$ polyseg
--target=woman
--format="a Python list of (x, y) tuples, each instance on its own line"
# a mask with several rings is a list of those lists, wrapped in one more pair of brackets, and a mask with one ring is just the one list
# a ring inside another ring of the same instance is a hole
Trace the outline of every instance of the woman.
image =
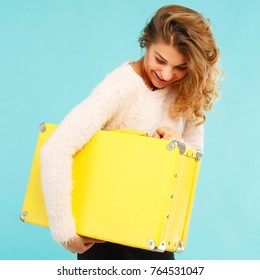
[(202, 15), (191, 9), (176, 5), (171, 5), (160, 8), (144, 29), (139, 41), (141, 47), (146, 49), (145, 55), (138, 61), (125, 63), (106, 76), (103, 80), (84, 101), (72, 110), (61, 123), (50, 139), (41, 150), (41, 169), (42, 185), (52, 234), (55, 240), (74, 253), (78, 253), (78, 259), (174, 259), (173, 254), (168, 252), (162, 253), (156, 253), (100, 241), (77, 235), (71, 209), (72, 171), (72, 159), (74, 154), (85, 145), (96, 132), (101, 129), (130, 129), (146, 131), (151, 137), (180, 140), (195, 148), (203, 149), (203, 124), (205, 120), (204, 112), (210, 109), (218, 94), (218, 85), (217, 80), (219, 72), (217, 66), (219, 52), (208, 22)]

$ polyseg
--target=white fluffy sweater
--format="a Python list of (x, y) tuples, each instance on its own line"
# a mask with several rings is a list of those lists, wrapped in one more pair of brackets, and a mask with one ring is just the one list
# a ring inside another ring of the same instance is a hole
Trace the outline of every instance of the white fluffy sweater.
[(48, 141), (41, 150), (40, 158), (41, 162), (41, 174), (42, 186), (49, 219), (50, 229), (55, 240), (60, 243), (65, 242), (75, 236), (75, 224), (72, 213), (71, 204), (72, 178), (72, 169), (73, 155), (88, 142), (97, 130), (103, 129), (107, 130), (114, 129), (132, 129), (147, 132), (150, 136), (155, 132), (158, 127), (163, 126), (171, 127), (181, 134), (185, 142), (194, 147), (201, 149), (203, 148), (203, 125), (196, 127), (184, 119), (174, 120), (169, 117), (169, 107), (174, 101), (177, 91), (169, 88), (165, 88), (160, 90), (152, 91), (147, 87), (140, 76), (135, 73), (132, 67), (129, 63), (125, 63), (106, 76), (102, 82), (95, 88), (88, 98), (74, 108), (64, 119)]

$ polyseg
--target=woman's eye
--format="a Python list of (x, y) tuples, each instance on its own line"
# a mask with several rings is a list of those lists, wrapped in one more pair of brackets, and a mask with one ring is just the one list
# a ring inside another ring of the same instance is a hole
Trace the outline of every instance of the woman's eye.
[(160, 60), (159, 58), (155, 57), (157, 63), (162, 64), (164, 64), (164, 61)]
[(180, 71), (184, 71), (188, 68), (185, 66), (176, 66), (176, 69)]

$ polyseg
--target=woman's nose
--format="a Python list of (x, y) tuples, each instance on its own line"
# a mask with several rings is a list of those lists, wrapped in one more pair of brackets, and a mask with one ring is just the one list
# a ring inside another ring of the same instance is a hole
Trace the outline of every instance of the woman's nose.
[(161, 73), (161, 78), (165, 81), (169, 81), (173, 78), (174, 74), (174, 71), (172, 69), (166, 68), (162, 70)]

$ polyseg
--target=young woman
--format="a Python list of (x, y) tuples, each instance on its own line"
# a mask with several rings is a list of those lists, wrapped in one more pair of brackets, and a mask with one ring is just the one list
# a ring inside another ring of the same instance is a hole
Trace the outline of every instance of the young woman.
[(139, 41), (141, 47), (146, 50), (144, 56), (137, 61), (125, 63), (106, 76), (87, 98), (70, 112), (61, 123), (50, 139), (41, 150), (41, 171), (42, 185), (52, 234), (55, 240), (74, 253), (78, 253), (78, 259), (174, 259), (173, 254), (168, 252), (162, 253), (156, 253), (100, 241), (77, 235), (71, 207), (72, 173), (72, 165), (73, 155), (86, 144), (99, 129), (129, 129), (145, 131), (152, 137), (181, 140), (196, 148), (203, 149), (203, 124), (205, 120), (205, 112), (211, 108), (218, 94), (218, 67), (219, 51), (211, 31), (209, 22), (200, 14), (188, 8), (176, 5), (171, 5), (160, 8), (144, 29)]

